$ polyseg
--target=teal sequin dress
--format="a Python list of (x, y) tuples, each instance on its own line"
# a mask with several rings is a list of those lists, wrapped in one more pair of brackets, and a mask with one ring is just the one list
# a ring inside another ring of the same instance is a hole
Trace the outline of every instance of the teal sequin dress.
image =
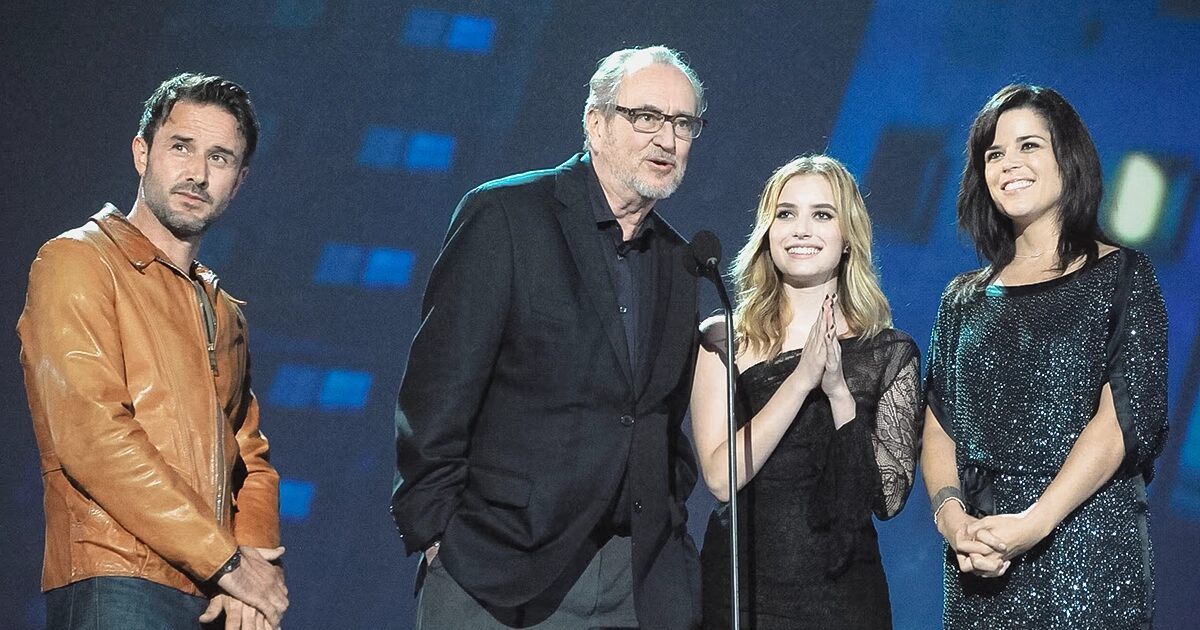
[(972, 507), (984, 513), (1019, 513), (1035, 502), (1060, 469), (1081, 432), (1095, 414), (1103, 385), (1110, 384), (1127, 455), (1115, 477), (1059, 524), (1045, 540), (1015, 560), (1003, 578), (986, 578), (960, 573), (948, 549), (944, 571), (945, 628), (1138, 629), (1151, 627), (1154, 602), (1153, 566), (1145, 488), (1153, 473), (1152, 463), (1163, 447), (1167, 433), (1166, 378), (1167, 321), (1163, 299), (1150, 261), (1139, 252), (1123, 248), (1078, 271), (1045, 282), (971, 292), (962, 289), (979, 271), (957, 277), (943, 295), (931, 341), (926, 399), (947, 434), (955, 440), (959, 475)]

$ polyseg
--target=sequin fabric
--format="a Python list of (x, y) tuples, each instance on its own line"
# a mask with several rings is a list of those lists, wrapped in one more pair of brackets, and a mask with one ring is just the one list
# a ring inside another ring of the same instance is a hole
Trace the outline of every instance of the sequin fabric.
[[(958, 468), (975, 466), (989, 472), (997, 513), (1018, 513), (1035, 502), (1061, 467), (1075, 441), (1096, 412), (1102, 386), (1110, 383), (1127, 456), (1116, 476), (1058, 525), (1043, 542), (1015, 560), (1004, 577), (991, 579), (960, 573), (948, 549), (943, 580), (945, 595), (944, 622), (945, 628), (1116, 629), (1151, 628), (1154, 599), (1153, 568), (1145, 487), (1166, 438), (1166, 312), (1151, 262), (1140, 252), (1124, 249), (1100, 259), (1092, 266), (1047, 282), (971, 293), (962, 289), (973, 273), (955, 278), (943, 296), (930, 348), (926, 399), (939, 421), (956, 443)], [(1118, 278), (1128, 277), (1129, 297), (1119, 305)]]

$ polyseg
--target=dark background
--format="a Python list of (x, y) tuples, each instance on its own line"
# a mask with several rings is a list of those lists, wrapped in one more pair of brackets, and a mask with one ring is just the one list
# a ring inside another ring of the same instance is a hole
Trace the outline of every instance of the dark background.
[[(727, 259), (748, 233), (757, 196), (770, 171), (799, 153), (826, 151), (843, 160), (860, 179), (875, 223), (879, 268), (899, 327), (926, 343), (941, 289), (953, 274), (979, 264), (954, 227), (954, 200), (967, 125), (987, 96), (1014, 79), (1054, 86), (1070, 99), (1087, 122), (1102, 156), (1108, 195), (1101, 219), (1115, 237), (1152, 255), (1170, 310), (1170, 441), (1151, 490), (1158, 584), (1158, 628), (1183, 628), (1199, 582), (1191, 572), (1200, 560), (1200, 429), (1189, 426), (1200, 413), (1200, 344), (1195, 269), (1200, 257), (1198, 210), (1200, 9), (1185, 0), (1090, 2), (1083, 8), (1042, 1), (859, 2), (382, 1), (266, 0), (262, 1), (47, 3), (19, 0), (0, 7), (0, 136), (3, 146), (0, 326), (0, 397), (9, 411), (0, 466), (0, 595), (7, 628), (41, 628), (45, 614), (38, 590), (42, 540), (41, 487), (13, 329), (22, 306), (28, 266), (41, 242), (82, 223), (107, 200), (128, 211), (138, 184), (128, 148), (145, 99), (162, 79), (182, 70), (226, 75), (250, 89), (265, 130), (247, 185), (206, 241), (199, 258), (220, 273), (223, 287), (249, 303), (255, 380), (283, 487), (283, 534), (292, 602), (287, 628), (409, 628), (415, 558), (405, 558), (387, 512), (394, 458), (392, 412), (424, 284), (454, 205), (464, 192), (482, 181), (521, 170), (557, 165), (579, 149), (586, 82), (599, 58), (620, 47), (661, 43), (683, 50), (708, 87), (710, 128), (697, 140), (682, 190), (658, 208), (684, 234), (711, 228), (723, 239)], [(920, 485), (901, 516), (879, 526), (897, 629), (931, 628), (940, 625), (940, 544)], [(699, 541), (712, 500), (701, 487), (692, 498), (692, 531)], [(705, 311), (716, 301), (705, 289)]]

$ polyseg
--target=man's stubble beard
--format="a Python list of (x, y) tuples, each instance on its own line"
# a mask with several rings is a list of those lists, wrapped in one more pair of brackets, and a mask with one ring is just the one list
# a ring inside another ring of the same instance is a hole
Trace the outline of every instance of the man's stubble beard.
[(158, 195), (164, 189), (151, 170), (148, 168), (142, 186), (143, 198), (147, 206), (162, 226), (168, 230), (172, 235), (181, 240), (189, 240), (203, 236), (224, 210), (224, 206), (213, 206), (211, 212), (206, 216), (195, 216), (180, 212), (175, 212), (170, 206), (170, 197), (177, 188), (205, 196), (211, 204), (211, 195), (195, 186), (178, 185), (166, 190), (164, 196)]
[(641, 162), (644, 156), (638, 156), (632, 168), (626, 168), (628, 163), (622, 161), (617, 167), (614, 173), (617, 179), (644, 198), (648, 199), (661, 200), (670, 197), (678, 188), (681, 183), (687, 167), (675, 156), (671, 156), (675, 161), (675, 169), (671, 180), (661, 185), (655, 185), (639, 176), (637, 172), (637, 167)]

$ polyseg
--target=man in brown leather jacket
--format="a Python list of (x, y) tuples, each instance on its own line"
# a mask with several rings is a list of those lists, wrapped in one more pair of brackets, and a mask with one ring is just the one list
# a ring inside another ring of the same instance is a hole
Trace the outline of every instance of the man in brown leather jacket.
[(247, 94), (240, 86), (219, 77), (184, 74), (165, 81), (148, 100), (131, 150), (141, 182), (128, 219), (109, 204), (86, 223), (45, 243), (31, 267), (26, 306), (18, 324), (25, 378), (45, 489), (46, 542), (42, 586), (47, 595), (48, 627), (126, 630), (194, 628), (225, 613), (226, 627), (277, 628), (288, 601), (281, 570), (271, 562), (279, 557), (278, 476), (268, 460), (268, 442), (259, 429), (259, 408), (249, 385), (246, 323), (236, 300), (218, 286), (216, 275), (195, 261), (203, 233), (223, 211), (245, 178), (259, 131)]

